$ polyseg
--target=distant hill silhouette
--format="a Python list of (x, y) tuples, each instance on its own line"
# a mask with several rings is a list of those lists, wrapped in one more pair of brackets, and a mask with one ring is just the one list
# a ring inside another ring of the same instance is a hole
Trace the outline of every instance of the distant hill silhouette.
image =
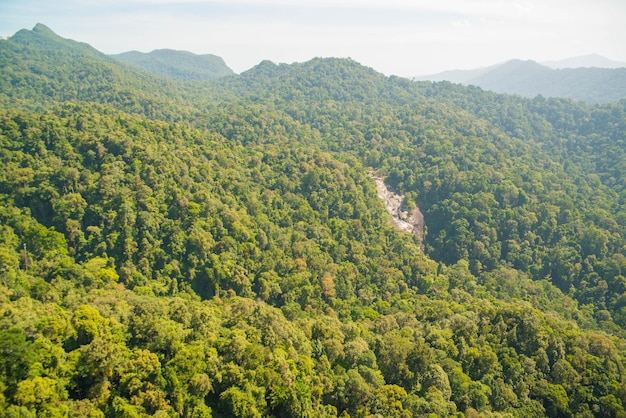
[(568, 58), (562, 60), (541, 62), (543, 63), (540, 63), (553, 69), (572, 68), (587, 68), (591, 67), (600, 68), (621, 68), (626, 67), (626, 62), (614, 61), (602, 56), (595, 54)]
[(234, 72), (227, 66), (222, 58), (211, 54), (197, 55), (190, 52), (167, 49), (159, 49), (148, 53), (144, 53), (136, 51), (127, 52), (120, 54), (112, 55), (112, 57), (126, 63), (156, 74), (178, 79), (191, 80), (205, 80), (217, 78), (234, 74)]
[[(570, 68), (554, 69), (533, 61), (512, 60), (505, 63), (479, 69), (450, 71), (428, 76), (416, 77), (415, 80), (446, 81), (468, 85), (475, 85), (484, 89), (500, 93), (517, 94), (528, 97), (534, 97), (538, 95), (549, 97), (562, 97), (592, 103), (602, 103), (620, 100), (626, 98), (626, 68)], [(567, 65), (562, 61), (550, 65)]]

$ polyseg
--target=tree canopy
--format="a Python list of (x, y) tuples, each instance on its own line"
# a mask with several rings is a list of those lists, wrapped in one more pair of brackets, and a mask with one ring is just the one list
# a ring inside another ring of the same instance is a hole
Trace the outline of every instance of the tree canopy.
[[(123, 65), (84, 44), (66, 40), (39, 24), (0, 43), (0, 416), (91, 417), (177, 416), (186, 417), (316, 416), (617, 417), (626, 415), (626, 256), (625, 101), (592, 106), (561, 99), (524, 99), (446, 83), (417, 82), (384, 76), (349, 59), (320, 59), (289, 65), (264, 62), (242, 75), (195, 81), (169, 79)], [(424, 214), (424, 238), (395, 229), (369, 173), (373, 172)]]

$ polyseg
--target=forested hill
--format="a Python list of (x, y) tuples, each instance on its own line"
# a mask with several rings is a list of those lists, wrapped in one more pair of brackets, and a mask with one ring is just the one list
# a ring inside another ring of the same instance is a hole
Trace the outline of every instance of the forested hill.
[(199, 85), (191, 82), (177, 82), (125, 64), (95, 50), (89, 45), (62, 38), (43, 25), (39, 24), (31, 31), (22, 30), (6, 40), (0, 40), (0, 105), (4, 108), (26, 108), (38, 111), (46, 111), (58, 103), (72, 100), (105, 103), (128, 112), (152, 118), (171, 120), (179, 120), (195, 110), (189, 104), (189, 94), (198, 95), (206, 94), (206, 84)]
[(143, 53), (136, 51), (132, 51), (111, 56), (121, 61), (160, 75), (185, 80), (207, 80), (232, 75), (235, 73), (226, 65), (222, 58), (210, 54), (202, 55), (198, 55), (184, 51), (179, 51), (168, 49), (162, 49), (153, 51), (149, 53)]
[(95, 49), (88, 44), (60, 37), (45, 25), (39, 23), (31, 30), (22, 29), (9, 38), (11, 42), (22, 45), (32, 47), (37, 50), (62, 51), (76, 55), (81, 55), (102, 58), (106, 56)]
[[(626, 209), (625, 102), (591, 106), (555, 99), (513, 97), (447, 83), (420, 83), (382, 75), (349, 59), (318, 59), (291, 65), (264, 62), (242, 74), (206, 81), (175, 80), (130, 67), (39, 25), (0, 43), (0, 416), (121, 417), (151, 416), (214, 417), (306, 416), (617, 417), (626, 415)], [(373, 171), (404, 197), (407, 209), (420, 205), (427, 226), (423, 240), (394, 228), (369, 174)]]

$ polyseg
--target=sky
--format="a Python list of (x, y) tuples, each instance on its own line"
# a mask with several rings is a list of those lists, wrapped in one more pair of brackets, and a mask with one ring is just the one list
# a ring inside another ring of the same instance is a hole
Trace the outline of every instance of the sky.
[(30, 29), (42, 22), (60, 36), (87, 43), (104, 53), (113, 54), (134, 50), (145, 52), (167, 48), (220, 56), (235, 72), (240, 73), (267, 59), (276, 63), (304, 62), (315, 57), (348, 57), (385, 74), (409, 77), (437, 73), (445, 70), (478, 68), (514, 59), (530, 59), (540, 62), (591, 54), (598, 54), (614, 60), (626, 62), (626, 0), (285, 0), (0, 0), (0, 37), (8, 38), (20, 29)]

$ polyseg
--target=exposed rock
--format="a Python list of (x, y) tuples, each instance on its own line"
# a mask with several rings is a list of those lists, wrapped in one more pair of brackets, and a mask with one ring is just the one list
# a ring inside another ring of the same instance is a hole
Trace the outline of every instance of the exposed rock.
[(373, 172), (370, 172), (371, 177), (375, 180), (377, 187), (378, 195), (385, 203), (388, 212), (392, 215), (393, 223), (397, 228), (414, 234), (423, 240), (424, 228), (424, 216), (417, 205), (410, 215), (405, 207), (404, 202), (405, 196), (397, 194), (384, 183), (384, 179)]

